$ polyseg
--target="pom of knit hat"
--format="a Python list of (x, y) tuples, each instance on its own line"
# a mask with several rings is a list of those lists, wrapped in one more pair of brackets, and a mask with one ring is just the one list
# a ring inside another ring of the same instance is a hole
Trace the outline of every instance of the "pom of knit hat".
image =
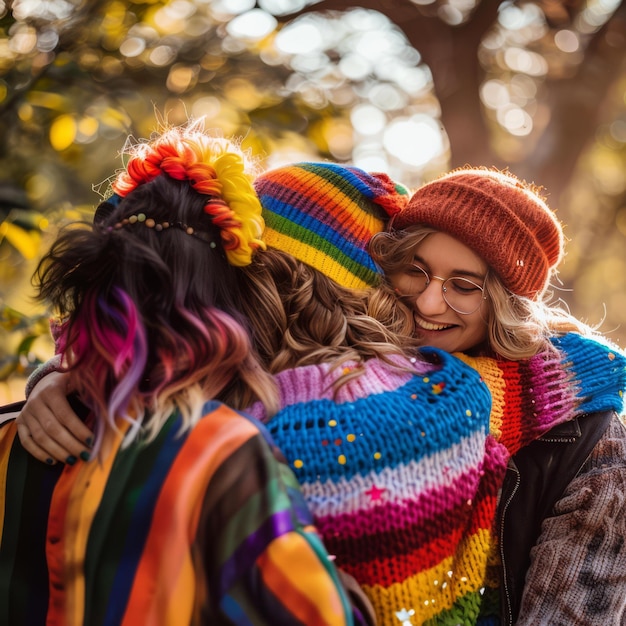
[(546, 291), (552, 272), (563, 258), (564, 238), (561, 225), (553, 212), (540, 194), (539, 188), (524, 181), (509, 172), (494, 169), (465, 167), (455, 170), (419, 188), (412, 196), (406, 209), (393, 219), (393, 228), (400, 229), (419, 224), (426, 225), (453, 236), (481, 256), (498, 275), (511, 293), (536, 299)]
[(390, 218), (404, 209), (408, 201), (408, 190), (382, 173), (370, 174), (358, 168), (323, 162), (303, 162), (273, 169), (257, 177), (255, 187), (262, 206), (262, 214), (266, 225), (263, 238), (268, 247), (285, 252), (316, 269), (344, 287), (359, 289), (376, 285), (380, 279), (381, 272), (367, 251), (368, 244), (373, 235), (384, 230)]

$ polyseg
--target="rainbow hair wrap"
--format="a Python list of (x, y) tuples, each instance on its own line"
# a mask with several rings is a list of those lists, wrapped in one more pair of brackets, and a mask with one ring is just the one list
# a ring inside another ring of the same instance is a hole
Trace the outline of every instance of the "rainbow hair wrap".
[(222, 244), (229, 263), (235, 266), (244, 266), (250, 264), (254, 250), (266, 248), (261, 238), (264, 226), (260, 205), (252, 184), (252, 176), (248, 173), (245, 155), (236, 144), (225, 138), (208, 136), (202, 129), (199, 121), (183, 126), (170, 128), (156, 139), (146, 142), (128, 143), (122, 152), (130, 157), (125, 168), (117, 176), (112, 185), (113, 193), (123, 198), (137, 187), (165, 174), (176, 180), (186, 180), (198, 193), (207, 197), (204, 211), (220, 230)]
[(316, 269), (346, 288), (366, 288), (376, 285), (380, 281), (381, 273), (366, 249), (372, 236), (384, 229), (389, 219), (403, 209), (408, 202), (408, 190), (382, 173), (370, 174), (358, 168), (331, 163), (310, 163), (304, 162), (274, 169), (258, 176), (254, 184), (262, 206), (266, 228), (263, 238), (268, 247), (288, 253)]

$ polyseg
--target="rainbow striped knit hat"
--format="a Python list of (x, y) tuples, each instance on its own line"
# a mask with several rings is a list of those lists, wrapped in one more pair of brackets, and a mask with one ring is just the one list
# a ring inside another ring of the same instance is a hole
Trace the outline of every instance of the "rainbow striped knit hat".
[(372, 236), (384, 229), (390, 217), (401, 211), (408, 202), (408, 190), (381, 173), (370, 174), (358, 168), (323, 162), (319, 163), (303, 162), (273, 169), (259, 176), (254, 183), (263, 209), (262, 214), (266, 224), (263, 238), (268, 247), (283, 251), (318, 270), (346, 288), (365, 288), (378, 284), (381, 272), (366, 250)]

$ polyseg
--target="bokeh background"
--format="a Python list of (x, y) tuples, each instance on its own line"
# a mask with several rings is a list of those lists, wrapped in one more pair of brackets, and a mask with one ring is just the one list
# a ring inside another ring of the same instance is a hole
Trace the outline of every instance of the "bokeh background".
[(566, 229), (568, 249), (556, 294), (575, 315), (600, 328), (623, 347), (626, 341), (626, 3), (615, 0), (370, 0), (357, 3), (335, 0), (138, 0), (0, 0), (0, 403), (23, 398), (24, 377), (52, 353), (46, 312), (33, 302), (32, 271), (62, 222), (91, 216), (103, 186), (121, 164), (120, 153), (128, 137), (148, 137), (164, 121), (175, 125), (200, 116), (221, 134), (239, 137), (264, 168), (299, 159), (330, 159), (388, 173), (412, 188), (460, 164), (507, 166), (518, 175), (543, 186)]

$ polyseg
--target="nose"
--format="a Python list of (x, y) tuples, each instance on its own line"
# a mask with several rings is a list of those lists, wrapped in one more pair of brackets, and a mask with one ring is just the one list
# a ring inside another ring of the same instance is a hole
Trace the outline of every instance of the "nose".
[(448, 305), (443, 296), (443, 286), (441, 281), (435, 279), (430, 282), (422, 293), (418, 295), (415, 301), (416, 306), (420, 313), (427, 317), (439, 315), (444, 313), (448, 310)]

